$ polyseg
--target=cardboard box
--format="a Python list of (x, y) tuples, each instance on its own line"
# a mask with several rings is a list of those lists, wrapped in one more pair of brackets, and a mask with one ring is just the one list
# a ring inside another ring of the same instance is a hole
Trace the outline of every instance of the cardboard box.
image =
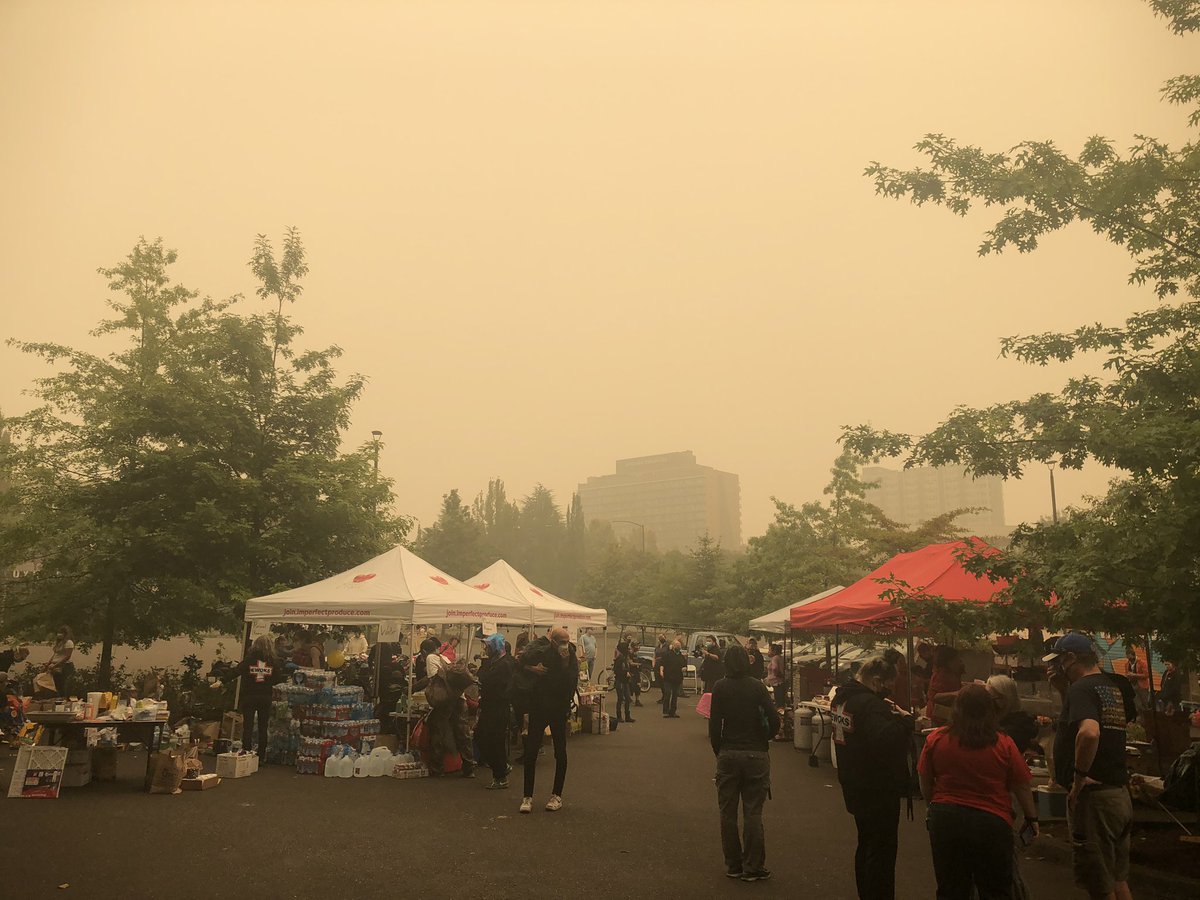
[(117, 748), (109, 746), (97, 746), (91, 750), (92, 779), (96, 781), (116, 781)]
[(375, 748), (385, 747), (395, 753), (399, 745), (399, 737), (394, 734), (380, 734), (376, 737), (375, 744)]
[(91, 760), (91, 754), (89, 750), (69, 750), (61, 781), (61, 787), (82, 787), (90, 783), (92, 777)]
[(239, 712), (225, 712), (220, 725), (219, 737), (224, 739), (235, 741), (242, 739), (243, 723), (243, 715)]
[(243, 754), (225, 753), (217, 756), (216, 774), (224, 778), (237, 778), (249, 776), (258, 770), (258, 757), (254, 754)]
[(193, 791), (202, 791), (214, 788), (220, 784), (220, 776), (214, 773), (209, 773), (193, 778), (186, 778), (181, 781), (181, 789)]

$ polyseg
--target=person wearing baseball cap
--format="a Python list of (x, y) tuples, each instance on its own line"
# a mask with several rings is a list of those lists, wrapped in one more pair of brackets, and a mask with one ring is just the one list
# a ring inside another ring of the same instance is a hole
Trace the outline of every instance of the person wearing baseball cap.
[(1075, 883), (1093, 897), (1129, 898), (1128, 879), (1132, 807), (1126, 784), (1128, 777), (1125, 765), (1126, 715), (1121, 690), (1099, 669), (1099, 658), (1091, 638), (1079, 633), (1069, 633), (1057, 639), (1049, 653), (1043, 657), (1051, 685), (1062, 694), (1063, 706), (1054, 741), (1055, 780), (1068, 790), (1068, 823), (1073, 839)]

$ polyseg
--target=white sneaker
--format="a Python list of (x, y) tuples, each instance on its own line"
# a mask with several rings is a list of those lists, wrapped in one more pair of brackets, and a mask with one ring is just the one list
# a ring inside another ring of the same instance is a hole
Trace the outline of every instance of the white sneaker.
[(528, 814), (532, 812), (532, 797), (524, 797), (520, 806), (519, 812), (523, 814)]
[(546, 811), (558, 811), (562, 809), (563, 803), (560, 796), (552, 794), (549, 799), (545, 807)]

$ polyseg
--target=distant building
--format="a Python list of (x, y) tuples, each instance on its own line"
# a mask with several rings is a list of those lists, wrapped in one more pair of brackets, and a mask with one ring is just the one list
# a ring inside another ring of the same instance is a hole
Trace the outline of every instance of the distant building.
[(641, 529), (620, 522), (631, 522), (644, 527), (648, 539), (661, 550), (689, 550), (706, 534), (727, 550), (741, 547), (740, 483), (737, 475), (698, 464), (692, 451), (682, 451), (616, 461), (616, 474), (589, 477), (578, 489), (585, 519), (614, 522), (618, 534), (641, 540)]
[(1009, 530), (1005, 523), (1002, 480), (995, 476), (984, 476), (972, 479), (962, 466), (925, 467), (897, 470), (876, 466), (867, 466), (862, 469), (862, 481), (877, 482), (878, 486), (867, 490), (866, 499), (878, 507), (890, 518), (902, 524), (913, 525), (958, 508), (983, 508), (976, 512), (963, 514), (955, 520), (956, 525), (969, 533), (983, 537), (1006, 535)]

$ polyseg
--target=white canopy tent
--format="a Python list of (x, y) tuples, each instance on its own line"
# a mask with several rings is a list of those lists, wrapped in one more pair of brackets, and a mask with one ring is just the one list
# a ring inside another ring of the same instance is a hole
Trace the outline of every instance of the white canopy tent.
[(574, 630), (582, 627), (607, 627), (607, 610), (590, 608), (558, 597), (533, 585), (523, 575), (504, 560), (499, 560), (465, 582), (487, 595), (494, 596), (523, 605), (527, 609), (523, 621), (538, 626), (566, 625)]
[(246, 601), (245, 621), (317, 624), (378, 624), (393, 622), (409, 625), (425, 624), (478, 623), (486, 620), (509, 621), (528, 621), (528, 609), (526, 605), (499, 595), (476, 590), (446, 574), (400, 545), (348, 571), (311, 584)]
[(839, 585), (825, 591), (813, 595), (802, 600), (758, 617), (750, 621), (749, 626), (750, 631), (758, 631), (775, 634), (784, 634), (791, 620), (790, 614), (792, 609), (812, 603), (834, 594), (845, 588)]
[[(410, 625), (409, 656), (414, 654), (416, 624), (472, 624), (487, 621), (528, 621), (528, 607), (522, 603), (474, 589), (441, 571), (400, 545), (348, 571), (311, 584), (247, 601), (245, 615), (248, 629), (255, 623), (343, 624), (380, 625), (380, 641), (384, 640), (385, 625), (398, 630), (400, 625)], [(408, 675), (409, 697), (413, 689), (413, 670), (410, 665)], [(406, 719), (406, 734), (411, 735), (412, 721)], [(377, 654), (376, 680), (379, 675)]]

